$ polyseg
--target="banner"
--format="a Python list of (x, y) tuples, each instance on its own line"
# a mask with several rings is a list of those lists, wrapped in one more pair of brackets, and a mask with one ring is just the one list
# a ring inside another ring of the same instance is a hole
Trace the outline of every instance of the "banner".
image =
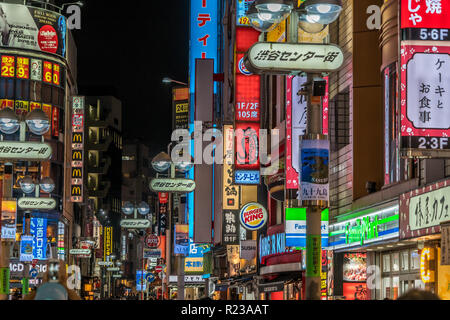
[(20, 261), (23, 262), (30, 262), (34, 259), (33, 252), (33, 237), (24, 235), (21, 237), (20, 250)]
[(222, 233), (222, 245), (234, 245), (239, 244), (239, 230), (240, 226), (239, 217), (239, 210), (223, 210), (223, 220), (222, 224), (223, 228)]
[(30, 233), (33, 237), (33, 258), (39, 260), (47, 260), (47, 219), (43, 218), (31, 218), (30, 227)]
[(179, 224), (175, 225), (174, 247), (174, 254), (187, 255), (189, 252), (189, 225), (184, 225)]
[(303, 140), (301, 144), (301, 201), (329, 201), (329, 140)]
[(67, 22), (64, 16), (52, 11), (16, 4), (0, 3), (0, 16), (1, 24), (10, 26), (0, 33), (1, 43), (2, 47), (25, 49), (55, 54), (66, 58), (67, 32)]
[(72, 167), (71, 198), (71, 202), (78, 203), (83, 203), (83, 198), (84, 162), (84, 141), (85, 103), (85, 97), (73, 97), (72, 102)]
[(10, 240), (14, 241), (16, 238), (16, 228), (17, 208), (17, 204), (16, 200), (2, 200), (1, 205), (1, 240)]

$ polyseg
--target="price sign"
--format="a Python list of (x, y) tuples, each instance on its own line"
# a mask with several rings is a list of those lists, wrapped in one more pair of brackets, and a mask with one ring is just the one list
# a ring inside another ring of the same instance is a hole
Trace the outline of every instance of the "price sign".
[(15, 75), (15, 57), (13, 56), (2, 56), (1, 63), (1, 76), (4, 77), (13, 78)]
[(54, 64), (53, 67), (53, 84), (60, 86), (60, 66), (56, 64)]
[(53, 79), (52, 76), (53, 70), (52, 63), (50, 62), (44, 61), (43, 66), (43, 81), (47, 83), (51, 84)]
[(19, 79), (29, 79), (30, 67), (30, 60), (29, 58), (19, 57), (17, 59), (17, 72), (16, 77)]

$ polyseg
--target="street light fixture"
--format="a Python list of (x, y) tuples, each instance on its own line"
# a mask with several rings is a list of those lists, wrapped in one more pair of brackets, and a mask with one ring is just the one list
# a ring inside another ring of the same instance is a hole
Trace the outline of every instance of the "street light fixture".
[(249, 9), (246, 14), (253, 28), (261, 32), (268, 32), (272, 30), (276, 27), (276, 24), (270, 21), (265, 20), (265, 16), (260, 14), (256, 8), (254, 1), (249, 8)]
[(50, 193), (49, 194), (53, 192), (55, 188), (55, 184), (53, 180), (49, 177), (45, 177), (47, 178), (43, 178), (40, 183), (40, 189), (46, 193)]
[(36, 109), (26, 115), (25, 121), (29, 128), (31, 132), (37, 135), (43, 135), (49, 131), (50, 127), (50, 122), (48, 117), (44, 111), (40, 109)]
[[(288, 17), (292, 10), (294, 6), (292, 0), (256, 0), (254, 3), (254, 7), (256, 10), (258, 19), (259, 19), (266, 24), (270, 24), (270, 25), (265, 32), (269, 31), (274, 28), (280, 23)], [(254, 10), (252, 5), (249, 10), (253, 18), (255, 17)], [(264, 24), (259, 24), (260, 26), (264, 26)], [(263, 27), (258, 31), (262, 31)], [(256, 22), (258, 20), (253, 20)]]
[(22, 191), (26, 194), (30, 194), (33, 193), (36, 187), (34, 180), (29, 176), (25, 176), (27, 177), (22, 178), (19, 183)]
[(134, 210), (134, 205), (130, 202), (126, 202), (122, 207), (122, 211), (125, 215), (129, 215), (133, 214)]
[(172, 162), (170, 157), (167, 153), (163, 152), (162, 152), (153, 158), (153, 159), (151, 163), (154, 170), (158, 172), (159, 173), (163, 173), (167, 171), (171, 166)]
[(20, 122), (15, 112), (10, 108), (6, 108), (1, 110), (0, 111), (0, 131), (5, 134), (13, 134), (17, 132), (19, 130), (20, 126)]
[(188, 84), (183, 82), (172, 79), (168, 77), (164, 77), (162, 80), (163, 85), (164, 84), (168, 84), (175, 83), (187, 86)]
[(342, 0), (307, 0), (301, 4), (298, 10), (303, 13), (299, 16), (306, 15), (305, 20), (311, 23), (316, 23), (324, 25), (327, 25), (335, 21), (339, 16), (342, 10)]

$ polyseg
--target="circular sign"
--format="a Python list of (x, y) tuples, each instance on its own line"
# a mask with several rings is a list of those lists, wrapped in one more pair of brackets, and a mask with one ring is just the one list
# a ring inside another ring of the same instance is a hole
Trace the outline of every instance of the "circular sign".
[(243, 74), (247, 76), (253, 75), (252, 74), (245, 66), (244, 62), (244, 58), (241, 58), (238, 65), (239, 71)]
[(267, 211), (264, 207), (257, 203), (249, 203), (242, 208), (239, 216), (241, 224), (244, 228), (251, 231), (255, 231), (261, 229), (267, 223), (268, 217)]
[(38, 270), (33, 268), (33, 270), (32, 268), (29, 272), (30, 277), (34, 279), (35, 278), (38, 276)]
[(148, 248), (156, 248), (158, 247), (160, 243), (159, 242), (159, 237), (153, 234), (147, 235), (145, 242)]
[(146, 280), (147, 282), (152, 283), (155, 279), (155, 275), (152, 273), (147, 273), (146, 276)]
[(162, 272), (163, 271), (163, 267), (161, 266), (156, 266), (155, 268), (155, 272), (158, 273)]
[(51, 26), (49, 25), (44, 25), (39, 31), (38, 36), (38, 40), (39, 46), (42, 51), (53, 53), (56, 53), (58, 48), (58, 38), (56, 30)]

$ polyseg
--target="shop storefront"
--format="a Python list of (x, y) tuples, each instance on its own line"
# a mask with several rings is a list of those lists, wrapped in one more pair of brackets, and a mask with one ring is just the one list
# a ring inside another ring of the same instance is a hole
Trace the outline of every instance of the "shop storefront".
[(266, 236), (261, 234), (258, 244), (260, 271), (260, 275), (258, 285), (258, 296), (259, 300), (301, 300), (302, 296), (302, 282), (304, 267), (302, 260), (302, 254), (301, 250), (297, 250), (292, 248), (286, 247), (286, 235), (284, 225), (277, 225), (268, 228)]
[[(193, 276), (185, 276), (185, 300), (197, 300), (201, 298), (205, 295), (205, 287), (206, 281), (203, 277), (199, 275)], [(177, 292), (177, 286), (178, 276), (169, 275), (169, 290), (171, 296)]]
[[(438, 295), (441, 299), (450, 300), (450, 267), (446, 258), (449, 248), (441, 242), (448, 242), (446, 237), (442, 237), (442, 225), (450, 222), (450, 213), (448, 209), (450, 200), (450, 180), (446, 180), (403, 194), (400, 198), (400, 240), (405, 241), (410, 241), (416, 244), (416, 248), (412, 252), (410, 256), (409, 267), (414, 268), (415, 274), (414, 278), (400, 279), (399, 285), (401, 289), (406, 289), (420, 285), (420, 288), (430, 291)], [(400, 255), (400, 268), (402, 267), (403, 255)], [(406, 251), (404, 255), (406, 258)]]
[[(328, 278), (328, 283), (332, 284), (333, 288), (329, 290), (335, 299), (356, 300), (377, 300), (386, 298), (393, 299), (398, 297), (401, 292), (399, 288), (400, 276), (413, 279), (416, 253), (413, 244), (409, 242), (399, 242), (399, 208), (397, 199), (352, 212), (337, 217), (337, 222), (330, 226), (329, 237), (329, 250), (333, 250), (333, 279)], [(401, 269), (400, 256), (404, 259), (403, 269)]]

